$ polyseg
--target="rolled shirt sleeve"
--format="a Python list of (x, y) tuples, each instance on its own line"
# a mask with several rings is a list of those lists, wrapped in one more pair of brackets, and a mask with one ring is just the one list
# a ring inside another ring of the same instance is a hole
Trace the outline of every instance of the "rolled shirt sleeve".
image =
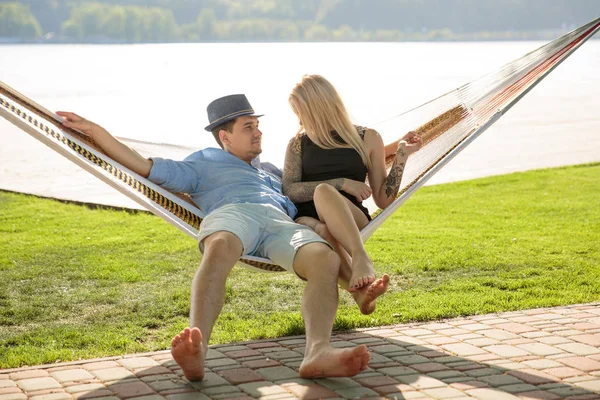
[(153, 164), (148, 179), (152, 182), (159, 185), (164, 188), (173, 192), (192, 193), (196, 191), (198, 183), (201, 178), (198, 169), (193, 167), (189, 161), (178, 161), (156, 157), (152, 158)]

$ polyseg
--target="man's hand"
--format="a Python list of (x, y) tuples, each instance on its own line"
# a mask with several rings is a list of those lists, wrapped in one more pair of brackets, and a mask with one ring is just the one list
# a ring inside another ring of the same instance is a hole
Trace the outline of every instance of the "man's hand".
[(108, 133), (106, 130), (97, 124), (82, 117), (72, 112), (68, 112), (58, 111), (57, 114), (65, 119), (63, 123), (64, 126), (70, 128), (75, 129), (93, 138), (96, 138), (100, 135)]
[(398, 148), (395, 155), (402, 157), (407, 157), (412, 154), (419, 150), (422, 146), (422, 141), (421, 137), (417, 135), (413, 130), (404, 135), (401, 139), (398, 145)]
[(353, 180), (344, 178), (344, 182), (341, 189), (347, 193), (354, 196), (359, 202), (365, 200), (371, 196), (372, 192), (371, 188), (363, 182)]

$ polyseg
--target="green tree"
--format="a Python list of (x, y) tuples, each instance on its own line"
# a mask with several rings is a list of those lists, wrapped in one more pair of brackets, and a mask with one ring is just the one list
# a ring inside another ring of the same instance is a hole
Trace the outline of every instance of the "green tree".
[(31, 12), (28, 6), (14, 2), (0, 4), (0, 37), (18, 37), (28, 39), (34, 39), (42, 35), (42, 30), (40, 24)]
[(215, 36), (215, 27), (217, 23), (217, 19), (214, 10), (210, 9), (203, 9), (196, 21), (198, 37), (202, 40), (212, 40)]

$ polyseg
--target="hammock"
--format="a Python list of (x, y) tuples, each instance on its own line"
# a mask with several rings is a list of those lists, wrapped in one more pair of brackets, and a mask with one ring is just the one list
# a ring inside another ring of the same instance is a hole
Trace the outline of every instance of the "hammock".
[[(379, 131), (405, 132), (413, 129), (422, 139), (424, 147), (409, 157), (396, 200), (383, 210), (376, 211), (371, 222), (360, 231), (365, 242), (385, 220), (434, 174), (495, 122), (559, 64), (569, 56), (600, 29), (600, 18), (591, 22), (531, 52), (493, 72), (418, 107), (372, 126)], [(103, 153), (90, 137), (61, 125), (62, 118), (44, 108), (0, 81), (0, 115), (18, 127), (129, 197), (144, 207), (196, 239), (204, 213), (186, 196), (170, 192), (156, 185), (119, 164)], [(285, 271), (282, 267), (274, 264), (268, 259), (250, 256), (245, 256), (239, 260), (245, 266), (265, 271), (276, 272)], [(387, 165), (391, 167), (399, 139), (386, 145)]]

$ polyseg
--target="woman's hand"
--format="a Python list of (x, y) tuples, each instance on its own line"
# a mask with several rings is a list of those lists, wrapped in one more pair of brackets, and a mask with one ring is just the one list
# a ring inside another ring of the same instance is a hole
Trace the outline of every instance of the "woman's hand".
[(353, 196), (360, 202), (370, 197), (372, 193), (371, 189), (366, 183), (345, 178), (344, 177), (344, 182), (342, 185), (341, 190)]
[(396, 152), (396, 156), (407, 157), (419, 150), (422, 146), (422, 141), (421, 137), (417, 135), (414, 131), (409, 131), (406, 135), (402, 137), (398, 145), (398, 148)]

